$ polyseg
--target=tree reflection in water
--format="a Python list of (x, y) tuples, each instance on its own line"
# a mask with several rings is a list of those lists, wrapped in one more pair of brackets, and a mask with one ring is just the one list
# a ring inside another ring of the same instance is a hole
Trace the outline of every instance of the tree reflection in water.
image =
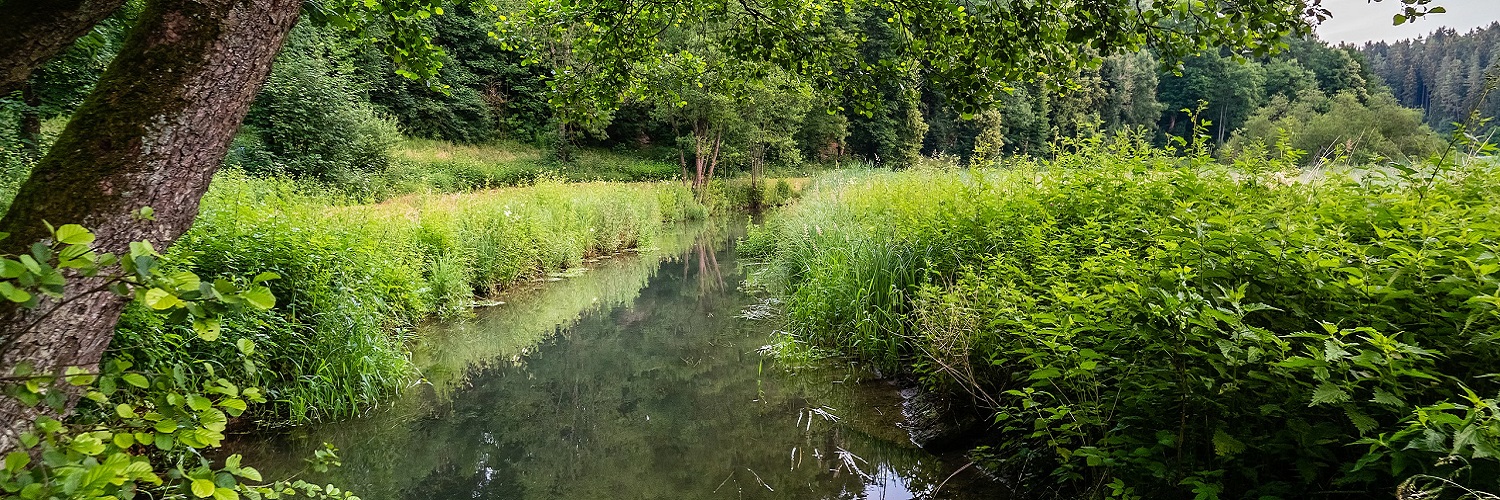
[[(341, 447), (344, 466), (312, 479), (343, 485), (366, 498), (440, 499), (875, 498), (916, 498), (943, 480), (955, 468), (914, 447), (896, 426), (900, 400), (890, 388), (832, 368), (790, 374), (767, 366), (756, 348), (765, 343), (774, 325), (737, 318), (738, 311), (755, 300), (736, 289), (742, 275), (733, 256), (733, 230), (709, 226), (687, 240), (661, 244), (671, 258), (622, 258), (576, 278), (505, 298), (507, 305), (481, 312), (476, 320), (433, 335), (415, 356), (433, 384), (409, 391), (387, 410), (359, 420), (305, 429), (275, 439), (241, 443), (238, 450), (257, 462), (292, 465), (325, 440)], [(958, 492), (950, 482), (943, 493)]]

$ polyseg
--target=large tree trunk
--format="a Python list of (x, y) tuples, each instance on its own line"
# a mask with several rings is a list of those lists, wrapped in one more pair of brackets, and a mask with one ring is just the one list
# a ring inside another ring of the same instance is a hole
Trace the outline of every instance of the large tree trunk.
[(35, 69), (66, 49), (98, 23), (115, 11), (123, 4), (125, 0), (6, 0), (0, 3), (0, 97), (19, 89)]
[[(78, 223), (94, 230), (100, 250), (124, 254), (130, 242), (146, 240), (163, 249), (189, 228), (198, 211), (199, 202), (299, 12), (301, 0), (151, 0), (122, 51), (19, 192), (0, 226), (13, 235), (0, 242), (0, 249), (13, 254), (47, 236), (43, 223)], [(20, 362), (29, 362), (38, 369), (58, 371), (71, 365), (93, 370), (110, 341), (125, 300), (108, 293), (95, 293), (73, 299), (52, 315), (40, 315), (56, 303), (33, 310), (10, 309), (0, 315), (0, 373), (7, 373)], [(13, 447), (16, 432), (29, 424), (39, 410), (23, 406), (13, 398), (0, 398), (0, 452)], [(98, 284), (86, 279), (74, 279), (69, 298)], [(132, 214), (146, 205), (154, 209), (154, 220), (140, 220)]]

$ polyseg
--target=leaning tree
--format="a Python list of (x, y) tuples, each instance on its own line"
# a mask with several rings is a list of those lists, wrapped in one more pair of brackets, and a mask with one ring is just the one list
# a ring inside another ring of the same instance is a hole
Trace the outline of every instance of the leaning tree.
[[(198, 211), (198, 204), (291, 27), (302, 15), (352, 30), (382, 46), (406, 76), (430, 79), (440, 65), (442, 55), (425, 37), (416, 20), (443, 13), (436, 0), (148, 0), (120, 52), (19, 191), (0, 223), (0, 253), (23, 254), (36, 242), (51, 237), (46, 224), (77, 223), (95, 230), (98, 250), (122, 255), (133, 241), (148, 241), (165, 248), (188, 229)], [(1152, 46), (1169, 59), (1211, 47), (1228, 46), (1259, 53), (1275, 50), (1287, 36), (1305, 34), (1329, 15), (1318, 0), (1050, 0), (969, 2), (965, 0), (603, 0), (587, 2), (554, 0), (530, 2), (529, 33), (575, 33), (569, 43), (599, 69), (598, 88), (618, 88), (633, 62), (652, 55), (662, 31), (675, 23), (710, 16), (734, 16), (728, 47), (737, 55), (776, 64), (802, 75), (853, 80), (883, 71), (923, 71), (949, 95), (980, 104), (1011, 82), (1096, 64), (1110, 52)], [(93, 370), (100, 362), (126, 300), (83, 277), (73, 281), (65, 296), (33, 308), (6, 301), (0, 307), (0, 375), (10, 375), (19, 364), (56, 374), (66, 368)], [(39, 67), (120, 7), (125, 0), (5, 0), (0, 3), (0, 94), (14, 91)], [(829, 30), (833, 15), (867, 7), (885, 12), (899, 36), (898, 60), (866, 60), (838, 48), (857, 43)], [(41, 411), (12, 398), (0, 397), (0, 451), (15, 447), (15, 437)], [(1431, 10), (1428, 0), (1402, 0), (1401, 23)], [(860, 85), (842, 87), (857, 94)]]

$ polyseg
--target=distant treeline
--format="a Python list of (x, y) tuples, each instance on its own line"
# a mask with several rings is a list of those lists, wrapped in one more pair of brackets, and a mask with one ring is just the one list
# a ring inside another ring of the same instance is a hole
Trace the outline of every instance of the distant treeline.
[(1500, 115), (1500, 102), (1494, 99), (1484, 99), (1487, 76), (1500, 60), (1500, 23), (1493, 23), (1488, 26), (1462, 34), (1450, 28), (1442, 28), (1423, 38), (1390, 43), (1384, 42), (1366, 44), (1361, 49), (1372, 72), (1384, 81), (1403, 105), (1424, 109), (1424, 120), (1435, 129), (1446, 130), (1454, 123), (1467, 121), (1471, 111), (1477, 110), (1482, 118)]

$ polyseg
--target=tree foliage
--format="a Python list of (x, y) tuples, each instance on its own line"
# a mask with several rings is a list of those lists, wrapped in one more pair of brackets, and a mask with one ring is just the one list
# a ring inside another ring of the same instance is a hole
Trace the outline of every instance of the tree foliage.
[(1225, 154), (1232, 156), (1251, 150), (1269, 148), (1282, 144), (1309, 154), (1305, 158), (1308, 163), (1343, 161), (1364, 164), (1386, 160), (1404, 160), (1421, 159), (1440, 150), (1444, 143), (1422, 122), (1420, 111), (1401, 107), (1390, 94), (1380, 93), (1361, 102), (1358, 95), (1348, 89), (1329, 96), (1315, 90), (1307, 90), (1292, 100), (1279, 96), (1255, 112), (1226, 145)]

